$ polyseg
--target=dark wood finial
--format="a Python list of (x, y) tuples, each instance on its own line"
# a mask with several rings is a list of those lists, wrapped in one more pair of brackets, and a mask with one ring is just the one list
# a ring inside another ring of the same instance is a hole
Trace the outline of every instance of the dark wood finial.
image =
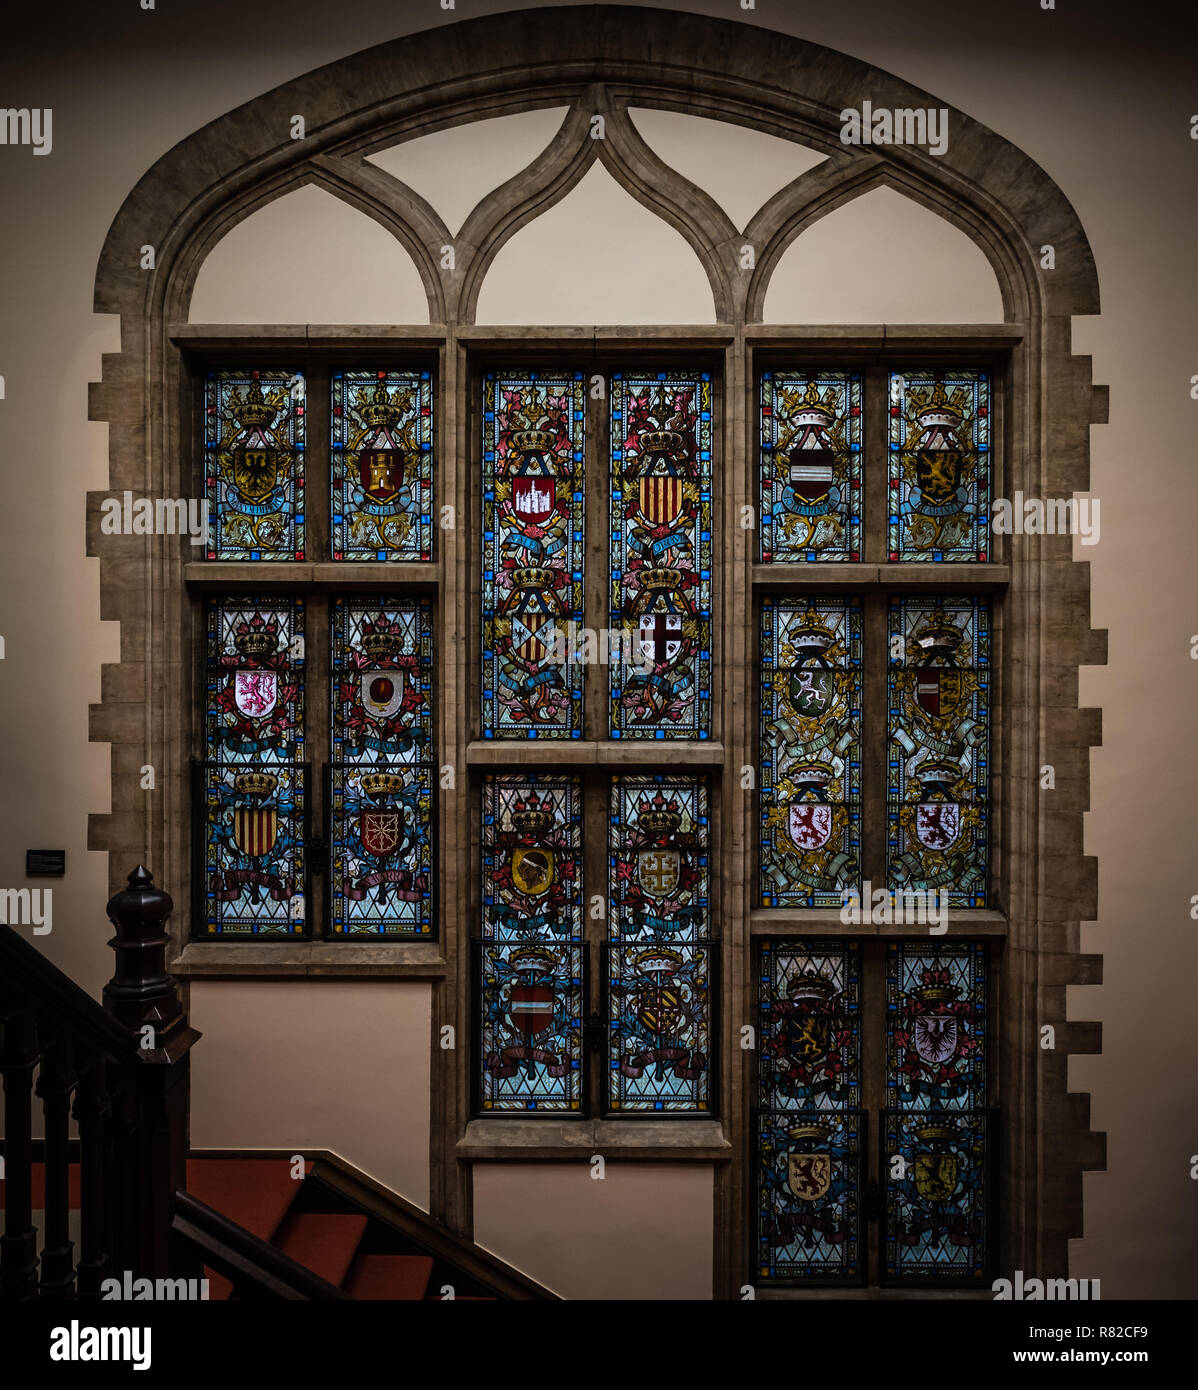
[(128, 875), (128, 887), (114, 895), (107, 904), (107, 914), (117, 933), (109, 942), (116, 954), (115, 974), (103, 990), (104, 1006), (121, 1022), (134, 1031), (149, 1025), (155, 1029), (155, 1051), (163, 1046), (163, 1039), (186, 1022), (174, 980), (166, 971), (166, 950), (169, 940), (164, 927), (174, 904), (169, 894), (154, 886), (152, 874), (141, 864)]

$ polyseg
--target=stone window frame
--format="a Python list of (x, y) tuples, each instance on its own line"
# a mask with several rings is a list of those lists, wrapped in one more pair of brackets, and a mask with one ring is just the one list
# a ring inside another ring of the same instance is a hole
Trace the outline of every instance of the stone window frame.
[[(887, 73), (832, 50), (750, 25), (673, 12), (606, 6), (518, 12), (453, 24), (372, 48), (293, 80), (212, 122), (165, 154), (133, 189), (114, 220), (98, 262), (94, 309), (121, 317), (121, 352), (104, 356), (102, 381), (91, 386), (90, 419), (109, 422), (110, 490), (88, 496), (88, 553), (100, 559), (101, 618), (120, 622), (121, 661), (105, 666), (90, 737), (112, 745), (112, 810), (89, 817), (89, 849), (107, 851), (114, 892), (132, 861), (146, 861), (182, 905), (189, 901), (189, 776), (193, 593), (216, 580), (207, 561), (196, 574), (182, 543), (101, 533), (100, 504), (109, 495), (187, 496), (180, 465), (188, 445), (184, 364), (210, 351), (399, 350), (437, 357), (441, 421), (437, 498), (467, 515), (471, 445), (462, 399), (473, 360), (521, 341), (547, 353), (685, 347), (724, 356), (723, 495), (752, 503), (751, 397), (755, 355), (783, 349), (875, 355), (934, 347), (949, 355), (996, 352), (1008, 362), (1007, 485), (1035, 496), (1068, 496), (1089, 486), (1089, 426), (1106, 422), (1107, 388), (1092, 385), (1090, 358), (1071, 355), (1071, 316), (1100, 311), (1094, 260), (1075, 212), (1045, 172), (1003, 138), (949, 107), (951, 142), (941, 157), (914, 146), (843, 147), (838, 112), (867, 94), (877, 109), (945, 105)], [(1100, 742), (1099, 712), (1078, 707), (1078, 667), (1106, 663), (1105, 633), (1089, 628), (1089, 565), (1073, 561), (1070, 537), (1006, 537), (1001, 563), (971, 567), (961, 583), (1004, 588), (1003, 763), (992, 804), (1003, 852), (1002, 920), (977, 925), (1006, 939), (999, 1068), (1005, 1087), (998, 1267), (1065, 1275), (1069, 1239), (1082, 1235), (1082, 1172), (1105, 1165), (1105, 1136), (1089, 1131), (1089, 1096), (1068, 1092), (1068, 1055), (1101, 1051), (1101, 1025), (1067, 1019), (1066, 987), (1101, 983), (1101, 957), (1080, 953), (1080, 923), (1096, 916), (1097, 862), (1083, 853), (1090, 748)], [(755, 730), (729, 722), (703, 755), (721, 754), (722, 1118), (691, 1123), (590, 1120), (561, 1131), (469, 1119), (468, 1048), (440, 1049), (442, 1026), (469, 1037), (470, 891), (477, 869), (469, 796), (439, 806), (442, 912), (436, 944), (187, 944), (183, 909), (171, 929), (175, 972), (189, 978), (365, 976), (429, 980), (434, 988), (430, 1042), (430, 1211), (454, 1229), (470, 1235), (473, 1162), (586, 1160), (592, 1154), (713, 1164), (715, 1197), (713, 1289), (732, 1298), (750, 1278), (748, 1105), (752, 1062), (737, 1045), (739, 1023), (752, 1019), (752, 939), (761, 932), (801, 933), (816, 923), (749, 911), (756, 802), (728, 771), (756, 761)], [(632, 196), (675, 228), (694, 248), (711, 284), (717, 323), (683, 327), (498, 329), (474, 324), (479, 289), (492, 259), (511, 236), (572, 189), (596, 158)], [(313, 183), (378, 221), (411, 253), (428, 296), (430, 324), (379, 330), (323, 325), (188, 325), (186, 308), (203, 258), (236, 223), (274, 198)], [(983, 249), (1000, 284), (1005, 322), (993, 325), (763, 325), (769, 277), (790, 243), (820, 217), (878, 186), (889, 186), (949, 220)], [(551, 106), (569, 108), (559, 133), (525, 170), (482, 199), (455, 238), (425, 199), (363, 158), (406, 139), (470, 121)], [(635, 105), (735, 122), (827, 153), (827, 160), (785, 186), (739, 232), (711, 197), (664, 164), (639, 137), (626, 112)], [(723, 709), (752, 652), (753, 593), (785, 576), (756, 574), (749, 532), (725, 528), (713, 622), (724, 630)], [(439, 623), (471, 632), (470, 528), (442, 535), (435, 570)], [(476, 679), (470, 642), (437, 644), (440, 708), (459, 709)], [(488, 764), (461, 726), (441, 718), (439, 760), (473, 771)], [(656, 747), (657, 766), (687, 765), (684, 749)], [(1057, 1050), (1039, 1050), (1040, 1023), (1055, 1024)], [(316, 560), (304, 582), (338, 587)], [(1055, 765), (1056, 790), (1040, 793), (1042, 763)], [(609, 763), (608, 753), (574, 743), (568, 752)], [(290, 140), (290, 117), (305, 114), (307, 138)], [(738, 266), (744, 242), (758, 248), (752, 272)], [(440, 269), (439, 247), (455, 245), (455, 269)], [(404, 588), (417, 578), (389, 565), (387, 579)], [(155, 790), (140, 790), (143, 764), (156, 767)], [(605, 116), (605, 139), (588, 138), (594, 114)], [(1039, 268), (1042, 245), (1055, 247), (1055, 269)], [(156, 270), (141, 270), (143, 246), (155, 247)]]

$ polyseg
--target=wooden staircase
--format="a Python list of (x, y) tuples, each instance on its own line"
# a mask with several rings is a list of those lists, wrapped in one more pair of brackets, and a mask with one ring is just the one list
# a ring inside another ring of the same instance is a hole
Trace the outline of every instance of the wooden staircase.
[[(290, 1154), (188, 1152), (189, 1053), (200, 1035), (190, 1025), (164, 961), (171, 900), (140, 866), (108, 904), (117, 967), (100, 1006), (8, 925), (0, 925), (0, 1072), (4, 1087), (3, 1234), (0, 1238), (0, 1292), (5, 1299), (49, 1298), (99, 1300), (109, 1278), (189, 1279), (208, 1276), (210, 1298), (377, 1301), (555, 1299), (555, 1295), (327, 1151), (306, 1155), (302, 1176), (293, 1173)], [(45, 1139), (33, 1140), (33, 1097), (42, 1100)], [(70, 1119), (78, 1126), (78, 1140), (70, 1139)]]

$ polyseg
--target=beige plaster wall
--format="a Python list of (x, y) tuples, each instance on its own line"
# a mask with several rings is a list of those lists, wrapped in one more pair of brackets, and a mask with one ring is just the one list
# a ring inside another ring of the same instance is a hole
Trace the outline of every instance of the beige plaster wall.
[(204, 1035), (192, 1052), (191, 1140), (193, 1148), (333, 1150), (410, 1201), (428, 1209), (430, 986), (421, 982), (311, 981), (199, 981), (191, 983), (191, 1021)]
[(709, 1166), (623, 1163), (614, 1160), (607, 1162), (599, 1179), (589, 1163), (521, 1165), (505, 1164), (475, 1165), (474, 1206), (475, 1240), (564, 1297), (619, 1300), (710, 1299), (712, 1292), (712, 1171)]

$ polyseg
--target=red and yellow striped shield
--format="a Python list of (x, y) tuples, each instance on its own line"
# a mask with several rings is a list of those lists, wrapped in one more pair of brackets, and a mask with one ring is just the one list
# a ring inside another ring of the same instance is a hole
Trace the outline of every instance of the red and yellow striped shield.
[(234, 814), (234, 840), (239, 850), (250, 857), (260, 857), (270, 852), (276, 842), (278, 827), (277, 809), (273, 808), (237, 808)]
[(639, 479), (639, 501), (641, 513), (654, 525), (670, 525), (679, 519), (683, 506), (683, 479), (673, 475), (651, 475)]

